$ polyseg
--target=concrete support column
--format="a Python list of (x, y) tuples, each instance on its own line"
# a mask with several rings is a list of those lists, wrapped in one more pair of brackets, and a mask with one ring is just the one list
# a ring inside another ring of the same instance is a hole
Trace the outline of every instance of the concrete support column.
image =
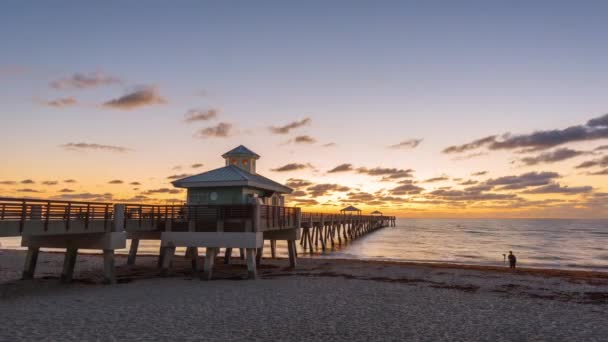
[(175, 253), (176, 247), (174, 246), (167, 246), (162, 248), (162, 257), (161, 270), (160, 272), (161, 276), (167, 276), (169, 272), (169, 268), (171, 267), (172, 259)]
[(72, 279), (77, 256), (78, 252), (78, 248), (69, 247), (66, 251), (64, 261), (63, 268), (61, 276), (61, 282), (65, 283), (69, 283)]
[(256, 256), (256, 261), (257, 265), (260, 265), (262, 259), (264, 248), (263, 242), (261, 247), (257, 249)]
[(191, 265), (192, 273), (194, 277), (198, 276), (199, 270), (199, 261), (198, 248), (196, 247), (192, 247), (190, 251)]
[(227, 248), (225, 249), (224, 258), (224, 264), (230, 264), (232, 255), (232, 248)]
[(37, 247), (28, 247), (28, 249), (25, 262), (24, 270), (22, 274), (22, 279), (33, 279), (37, 263), (37, 261), (39, 253), (39, 248)]
[(121, 232), (125, 230), (125, 205), (123, 204), (115, 204), (114, 207), (114, 215), (113, 228), (111, 231), (117, 232)]
[(115, 271), (115, 264), (114, 249), (103, 249), (104, 267), (104, 283), (109, 284), (113, 284), (116, 282)]
[(212, 277), (213, 267), (217, 251), (217, 248), (210, 247), (206, 247), (206, 255), (204, 264), (203, 275), (201, 279), (206, 280), (210, 280)]
[(131, 243), (128, 257), (127, 262), (128, 265), (134, 265), (136, 260), (137, 253), (140, 239), (131, 239)]
[(248, 273), (248, 278), (251, 279), (256, 279), (257, 277), (256, 263), (255, 248), (247, 248), (246, 250), (246, 254)]

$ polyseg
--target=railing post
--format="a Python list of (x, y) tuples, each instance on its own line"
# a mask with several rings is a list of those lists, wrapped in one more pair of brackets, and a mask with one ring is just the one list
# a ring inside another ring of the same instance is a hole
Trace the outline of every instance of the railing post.
[(44, 231), (48, 231), (48, 228), (50, 216), (51, 206), (51, 201), (47, 202), (47, 206), (46, 210), (45, 217)]
[(109, 204), (107, 204), (105, 205), (104, 214), (104, 231), (107, 231), (107, 223), (109, 219)]
[(2, 208), (0, 214), (0, 220), (4, 220), (5, 216), (5, 210), (6, 204), (2, 204)]
[[(112, 231), (117, 232), (121, 232), (125, 230), (125, 205), (123, 204), (115, 204), (114, 207), (114, 222), (113, 226), (114, 226)], [(107, 228), (105, 232), (108, 232)]]
[(139, 207), (139, 226), (141, 229), (142, 225), (142, 221), (143, 211), (143, 207), (141, 204)]
[(68, 205), (66, 209), (67, 211), (66, 227), (66, 231), (68, 231), (70, 228), (71, 210), (71, 203), (68, 203)]
[(85, 220), (85, 230), (88, 230), (89, 225), (90, 213), (91, 208), (90, 204), (87, 204)]
[(22, 233), (24, 228), (26, 218), (27, 206), (25, 201), (22, 201), (22, 209), (20, 223), (20, 233)]

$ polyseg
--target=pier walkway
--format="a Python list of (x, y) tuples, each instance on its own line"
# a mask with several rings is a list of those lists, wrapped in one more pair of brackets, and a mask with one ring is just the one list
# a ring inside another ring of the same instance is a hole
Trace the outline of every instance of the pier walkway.
[(160, 240), (158, 264), (161, 275), (169, 273), (176, 247), (187, 247), (186, 256), (192, 259), (192, 269), (196, 274), (200, 271), (198, 247), (206, 247), (206, 253), (201, 278), (211, 280), (214, 261), (221, 248), (225, 248), (224, 261), (229, 264), (233, 249), (239, 249), (241, 258), (246, 258), (249, 278), (255, 278), (257, 266), (262, 260), (264, 240), (270, 240), (271, 257), (275, 257), (277, 240), (287, 240), (290, 267), (296, 267), (297, 255), (296, 243), (300, 243), (305, 251), (313, 253), (313, 246), (324, 250), (351, 241), (383, 227), (395, 226), (395, 216), (347, 214), (329, 214), (301, 212), (300, 208), (253, 204), (249, 205), (164, 205), (130, 204), (25, 199), (19, 198), (0, 198), (0, 237), (22, 237), (21, 245), (28, 248), (23, 275), (24, 280), (33, 278), (40, 248), (66, 248), (61, 280), (68, 283), (72, 277), (78, 249), (91, 249), (104, 251), (104, 280), (109, 283), (115, 282), (114, 269), (114, 250), (125, 248), (127, 239), (132, 240), (127, 264), (135, 263), (140, 240)]

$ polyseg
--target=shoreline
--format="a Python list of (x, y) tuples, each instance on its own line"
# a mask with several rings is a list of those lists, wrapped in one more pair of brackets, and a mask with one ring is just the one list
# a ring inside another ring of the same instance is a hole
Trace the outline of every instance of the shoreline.
[[(580, 280), (590, 279), (597, 280), (605, 280), (608, 284), (608, 271), (582, 270), (551, 268), (525, 267), (518, 267), (514, 270), (506, 266), (476, 264), (453, 263), (447, 262), (428, 262), (408, 261), (386, 260), (343, 258), (335, 257), (318, 257), (318, 255), (311, 256), (298, 257), (298, 264), (305, 260), (315, 260), (319, 262), (332, 262), (343, 265), (348, 264), (359, 264), (407, 267), (414, 267), (436, 269), (467, 270), (503, 274), (514, 274), (535, 276), (552, 277)], [(274, 263), (286, 263), (288, 259), (282, 256), (273, 258), (264, 257), (264, 261)], [(25, 258), (26, 250), (16, 249), (4, 249), (0, 248), (0, 259), (3, 252), (12, 253), (16, 252)], [(40, 250), (40, 256), (45, 254), (52, 255), (63, 256), (66, 252), (58, 251), (50, 251)], [(157, 259), (159, 255), (149, 254), (138, 254), (136, 259)], [(97, 257), (101, 259), (101, 253), (85, 253), (79, 253), (79, 257)], [(117, 253), (115, 256), (117, 260), (126, 260), (127, 254)], [(176, 254), (176, 258), (183, 256)], [(222, 257), (218, 257), (218, 262), (221, 258)]]

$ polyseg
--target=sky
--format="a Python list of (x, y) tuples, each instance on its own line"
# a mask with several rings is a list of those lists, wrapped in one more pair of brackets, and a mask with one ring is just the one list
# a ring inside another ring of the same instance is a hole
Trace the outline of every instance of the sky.
[(102, 2), (54, 1), (50, 2), (5, 1), (0, 4), (0, 156), (0, 196), (101, 201), (159, 203), (185, 199), (185, 194), (170, 185), (174, 178), (222, 167), (222, 154), (241, 143), (261, 155), (257, 172), (296, 189), (288, 204), (333, 213), (348, 204), (405, 217), (511, 217), (608, 218), (608, 46), (604, 41), (608, 26), (608, 2), (602, 1), (318, 1), (296, 2), (194, 1)]

